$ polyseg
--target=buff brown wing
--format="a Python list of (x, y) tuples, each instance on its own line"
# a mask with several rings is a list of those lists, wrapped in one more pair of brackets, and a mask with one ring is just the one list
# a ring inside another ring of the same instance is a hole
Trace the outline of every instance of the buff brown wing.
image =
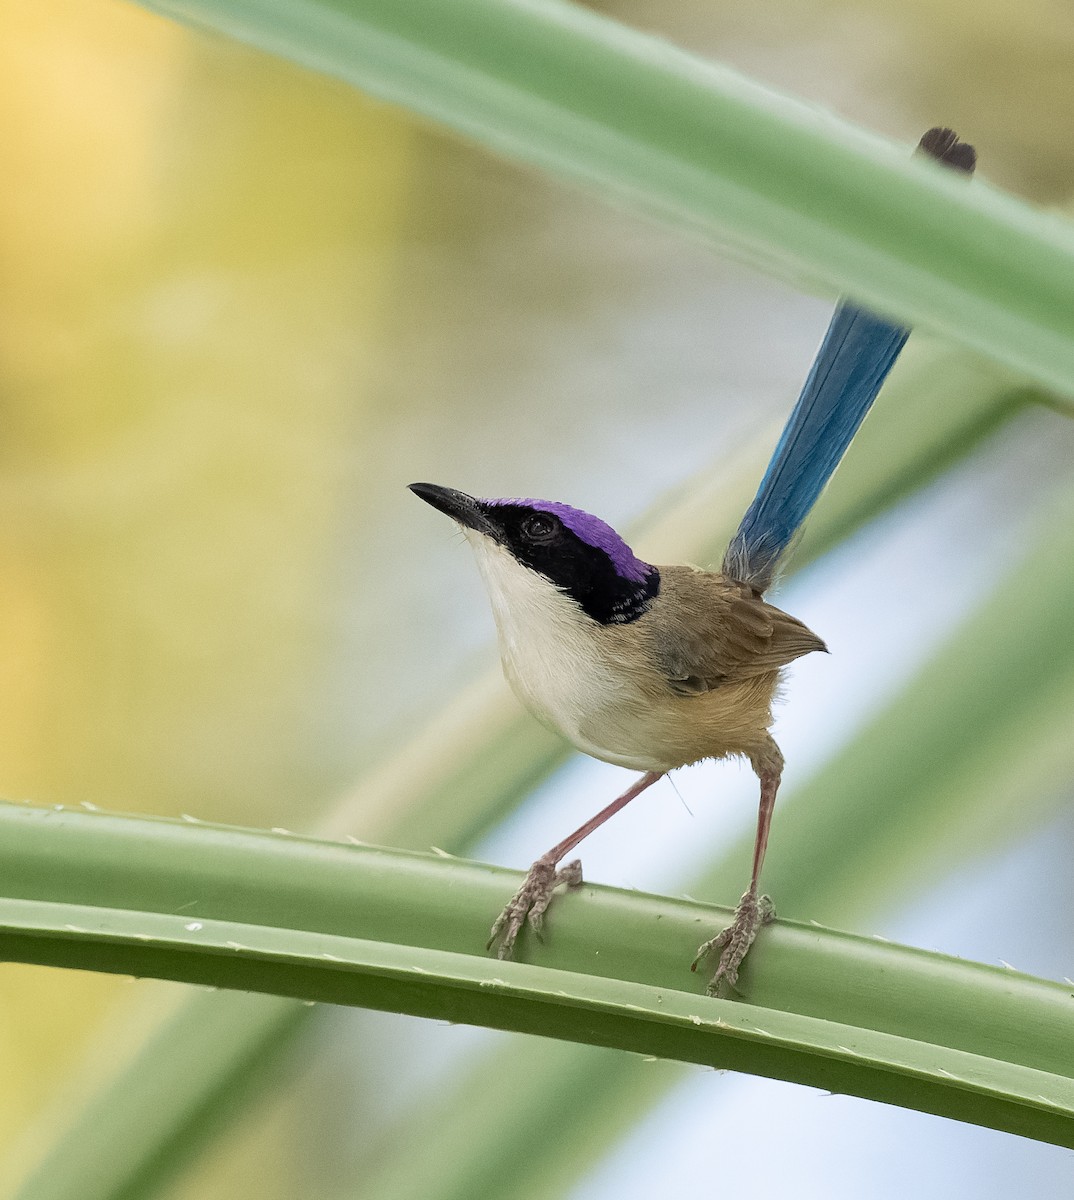
[(826, 650), (825, 643), (803, 623), (755, 595), (749, 587), (716, 574), (683, 567), (661, 568), (662, 587), (674, 593), (674, 609), (682, 618), (670, 625), (664, 623), (654, 634), (654, 653), (671, 689), (680, 694), (700, 694), (727, 684), (775, 671), (807, 653)]

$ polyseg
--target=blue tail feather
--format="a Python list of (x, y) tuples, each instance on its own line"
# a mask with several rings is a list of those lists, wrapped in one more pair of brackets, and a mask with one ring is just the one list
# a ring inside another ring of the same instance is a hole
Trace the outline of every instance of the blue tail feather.
[[(909, 335), (909, 331), (844, 300), (838, 306), (795, 408), (787, 423), (755, 497), (725, 555), (723, 572), (762, 591), (770, 585), (779, 562), (852, 441)], [(918, 145), (919, 153), (965, 176), (973, 175), (977, 152), (948, 128), (938, 127), (926, 131)]]
[(723, 567), (724, 574), (743, 580), (763, 592), (771, 582), (780, 558), (790, 544), (848, 448), (911, 332), (848, 302), (840, 302), (795, 407), (785, 427), (755, 497), (728, 548)]

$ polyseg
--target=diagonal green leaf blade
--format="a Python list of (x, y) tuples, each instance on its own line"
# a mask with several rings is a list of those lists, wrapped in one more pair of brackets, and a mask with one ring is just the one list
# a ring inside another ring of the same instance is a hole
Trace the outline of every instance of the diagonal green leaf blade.
[(824, 281), (909, 324), (941, 331), (1059, 390), (1074, 391), (1074, 236), (1068, 223), (927, 162), (910, 160), (907, 152), (665, 43), (560, 0), (290, 0), (149, 0), (148, 8), (222, 32), (330, 74), (419, 112), (511, 157), (574, 178), (695, 233), (788, 272)]

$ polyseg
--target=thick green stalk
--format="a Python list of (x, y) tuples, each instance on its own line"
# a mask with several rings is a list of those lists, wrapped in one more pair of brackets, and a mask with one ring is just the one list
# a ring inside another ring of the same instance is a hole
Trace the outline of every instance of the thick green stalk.
[(704, 980), (687, 969), (698, 940), (727, 920), (729, 910), (586, 885), (558, 905), (554, 942), (538, 950), (542, 964), (497, 962), (483, 954), (479, 935), (515, 878), (507, 871), (447, 859), (179, 822), (0, 805), (0, 871), (10, 896), (0, 903), (0, 952), (9, 960), (143, 975), (474, 1023), (788, 1079), (939, 1113), (1065, 1145), (1074, 1145), (1074, 1011), (1067, 987), (990, 967), (809, 926), (777, 923), (767, 929), (743, 979), (745, 1000), (716, 1000), (700, 994)]
[(789, 274), (820, 280), (908, 323), (943, 332), (1061, 391), (1074, 391), (1074, 236), (1068, 223), (925, 161), (910, 161), (908, 152), (672, 46), (560, 0), (147, 0), (148, 7), (185, 21), (209, 27), (332, 75), (421, 113), (517, 160), (578, 180), (713, 241)]

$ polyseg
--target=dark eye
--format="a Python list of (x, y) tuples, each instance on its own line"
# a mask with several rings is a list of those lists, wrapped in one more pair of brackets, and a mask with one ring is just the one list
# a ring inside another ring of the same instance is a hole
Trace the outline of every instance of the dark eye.
[(557, 532), (558, 523), (554, 518), (546, 514), (539, 513), (526, 517), (522, 522), (520, 528), (521, 533), (529, 542), (544, 543), (553, 539)]

